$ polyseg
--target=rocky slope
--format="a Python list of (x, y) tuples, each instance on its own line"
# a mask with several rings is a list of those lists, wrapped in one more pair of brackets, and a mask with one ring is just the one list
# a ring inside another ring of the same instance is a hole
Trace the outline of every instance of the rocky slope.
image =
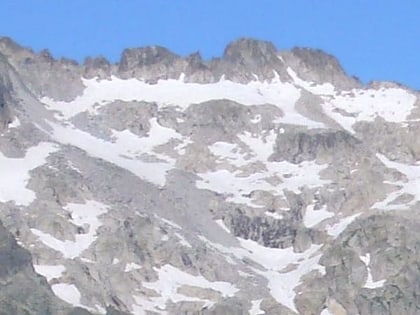
[(345, 73), (336, 59), (322, 51), (304, 48), (280, 51), (270, 43), (243, 38), (229, 44), (221, 58), (204, 61), (197, 52), (184, 58), (161, 47), (126, 49), (117, 65), (102, 58), (87, 58), (83, 65), (67, 59), (56, 60), (46, 51), (36, 53), (20, 46), (7, 38), (1, 38), (0, 48), (0, 218), (5, 228), (0, 225), (0, 314), (217, 314), (386, 315), (420, 314), (419, 218), (420, 141), (417, 135), (420, 124), (419, 92), (388, 82), (375, 82), (366, 86)]

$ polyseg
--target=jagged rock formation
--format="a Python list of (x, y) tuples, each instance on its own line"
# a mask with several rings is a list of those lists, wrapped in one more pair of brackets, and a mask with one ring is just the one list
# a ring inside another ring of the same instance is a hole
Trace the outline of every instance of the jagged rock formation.
[(0, 314), (106, 314), (110, 315), (175, 314), (389, 315), (420, 314), (418, 250), (419, 154), (418, 131), (420, 109), (419, 92), (392, 83), (376, 82), (366, 86), (346, 74), (335, 58), (321, 51), (305, 48), (280, 51), (269, 42), (242, 38), (229, 44), (221, 58), (203, 60), (198, 52), (183, 58), (159, 46), (125, 49), (118, 64), (112, 64), (102, 57), (87, 58), (83, 64), (65, 59), (56, 60), (46, 51), (36, 53), (2, 37), (0, 45), (0, 219), (5, 226), (0, 226)]

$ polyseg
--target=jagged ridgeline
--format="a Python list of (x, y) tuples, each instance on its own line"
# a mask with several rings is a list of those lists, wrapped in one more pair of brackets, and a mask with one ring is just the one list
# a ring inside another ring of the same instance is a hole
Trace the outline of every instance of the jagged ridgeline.
[(0, 280), (0, 315), (50, 315), (102, 314), (115, 315), (171, 314), (330, 315), (420, 315), (419, 227), (420, 143), (418, 132), (420, 127), (419, 92), (391, 82), (375, 82), (365, 85), (345, 73), (336, 58), (321, 51), (307, 48), (279, 50), (268, 42), (242, 38), (229, 44), (221, 58), (203, 60), (198, 52), (184, 57), (158, 46), (123, 50), (119, 63), (113, 64), (102, 57), (87, 58), (83, 64), (67, 59), (55, 59), (48, 51), (34, 52), (6, 38), (0, 38)]

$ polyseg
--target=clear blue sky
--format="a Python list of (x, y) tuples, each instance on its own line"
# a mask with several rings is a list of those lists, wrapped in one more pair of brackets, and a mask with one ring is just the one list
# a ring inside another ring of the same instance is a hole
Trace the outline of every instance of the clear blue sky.
[(305, 0), (152, 0), (146, 1), (136, 0), (0, 0), (0, 35), (11, 37), (23, 45), (31, 47), (36, 51), (47, 48), (57, 57), (64, 56), (81, 61), (88, 55), (102, 55), (113, 61), (117, 61), (123, 48), (150, 45), (162, 45), (183, 56), (198, 50), (207, 58), (221, 55), (227, 43), (239, 37), (251, 37), (272, 41), (280, 50), (298, 46), (320, 48), (338, 57), (347, 72), (360, 78), (366, 82), (373, 79), (397, 81), (420, 90), (420, 1), (414, 0)]

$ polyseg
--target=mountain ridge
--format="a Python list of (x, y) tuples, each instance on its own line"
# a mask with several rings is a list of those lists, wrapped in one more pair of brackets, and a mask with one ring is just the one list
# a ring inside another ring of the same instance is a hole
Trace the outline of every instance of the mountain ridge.
[[(86, 57), (83, 63), (64, 57), (56, 59), (45, 49), (37, 53), (28, 48), (24, 48), (7, 37), (1, 37), (0, 42), (3, 53), (7, 55), (22, 53), (27, 58), (34, 58), (37, 56), (48, 63), (62, 63), (66, 65), (80, 66), (86, 68), (84, 74), (90, 77), (98, 75), (96, 67), (101, 68), (105, 68), (109, 76), (110, 67), (116, 67), (116, 73), (124, 76), (124, 72), (131, 70), (142, 65), (146, 66), (162, 62), (165, 63), (174, 63), (175, 59), (181, 62), (186, 62), (186, 67), (185, 72), (188, 73), (188, 67), (195, 65), (195, 67), (202, 67), (215, 71), (213, 81), (220, 79), (221, 75), (217, 69), (220, 62), (224, 65), (237, 65), (241, 63), (246, 67), (253, 69), (258, 73), (258, 69), (246, 63), (258, 62), (258, 65), (265, 67), (273, 63), (278, 65), (280, 61), (278, 57), (282, 52), (285, 53), (287, 58), (291, 60), (297, 58), (302, 63), (310, 59), (318, 60), (326, 65), (331, 65), (334, 71), (343, 75), (345, 74), (337, 59), (331, 55), (326, 53), (319, 49), (303, 48), (296, 47), (288, 51), (279, 51), (271, 42), (249, 38), (241, 38), (228, 44), (222, 56), (213, 58), (208, 60), (203, 60), (198, 52), (182, 57), (161, 46), (150, 46), (125, 49), (121, 52), (121, 56), (119, 62), (111, 64), (104, 56), (92, 57)], [(244, 80), (255, 80), (255, 77), (248, 74)], [(268, 78), (272, 80), (273, 74), (271, 73)], [(232, 58), (235, 54), (243, 57), (238, 57)], [(133, 60), (133, 64), (129, 64), (129, 60)], [(353, 79), (355, 84), (358, 81)]]

